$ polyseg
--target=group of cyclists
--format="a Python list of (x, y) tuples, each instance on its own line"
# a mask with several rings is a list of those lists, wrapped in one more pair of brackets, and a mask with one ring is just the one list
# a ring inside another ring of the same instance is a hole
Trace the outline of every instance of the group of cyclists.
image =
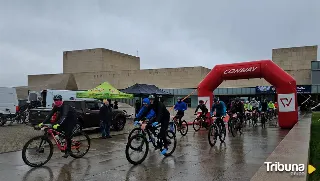
[[(214, 97), (212, 106), (210, 112), (203, 100), (200, 100), (195, 112), (196, 115), (200, 108), (201, 112), (202, 113), (198, 116), (203, 118), (203, 120), (207, 120), (207, 115), (209, 112), (211, 117), (216, 117), (216, 120), (222, 122), (224, 125), (222, 117), (228, 114), (237, 114), (239, 119), (242, 124), (245, 117), (245, 111), (251, 111), (255, 110), (259, 112), (265, 112), (269, 110), (274, 111), (277, 107), (277, 103), (268, 102), (265, 98), (261, 103), (253, 98), (251, 102), (247, 101), (243, 102), (240, 98), (236, 98), (230, 101), (226, 105), (223, 101), (216, 97)], [(159, 134), (157, 134), (157, 148), (155, 149), (160, 149), (161, 154), (166, 155), (170, 141), (167, 137), (167, 131), (169, 126), (170, 118), (170, 113), (164, 104), (160, 102), (156, 95), (151, 95), (147, 98), (144, 98), (142, 107), (136, 116), (135, 122), (140, 121), (148, 120), (145, 127), (151, 130), (155, 127), (160, 127)], [(70, 106), (63, 103), (61, 94), (54, 96), (54, 106), (51, 112), (44, 122), (38, 125), (40, 127), (44, 124), (49, 123), (52, 115), (57, 112), (59, 116), (58, 120), (53, 127), (53, 129), (60, 129), (65, 132), (65, 137), (67, 144), (67, 148), (64, 156), (65, 158), (69, 156), (71, 151), (71, 136), (73, 128), (77, 123), (76, 113), (74, 109)], [(182, 98), (178, 98), (178, 100), (174, 107), (175, 111), (177, 111), (176, 120), (181, 122), (181, 120), (184, 115), (184, 113), (187, 109), (187, 105)]]

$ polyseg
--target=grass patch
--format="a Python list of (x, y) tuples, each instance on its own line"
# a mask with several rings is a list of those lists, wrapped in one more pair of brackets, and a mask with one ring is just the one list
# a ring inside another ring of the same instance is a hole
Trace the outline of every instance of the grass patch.
[(311, 133), (310, 142), (309, 153), (310, 151), (309, 160), (309, 164), (313, 165), (317, 170), (308, 177), (308, 180), (311, 181), (320, 181), (320, 112), (313, 112), (312, 115)]

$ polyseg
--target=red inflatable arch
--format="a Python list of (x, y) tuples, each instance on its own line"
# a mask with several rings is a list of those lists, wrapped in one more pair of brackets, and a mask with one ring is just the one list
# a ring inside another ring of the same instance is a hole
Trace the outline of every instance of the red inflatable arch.
[(291, 128), (297, 123), (298, 119), (298, 111), (296, 88), (296, 82), (294, 78), (270, 60), (262, 60), (260, 61), (246, 62), (230, 64), (216, 65), (209, 73), (200, 83), (198, 86), (198, 93), (199, 99), (210, 102), (206, 104), (211, 108), (211, 104), (213, 100), (213, 91), (225, 80), (249, 79), (252, 78), (263, 78), (271, 84), (275, 86), (277, 94), (278, 101), (279, 123), (280, 128)]

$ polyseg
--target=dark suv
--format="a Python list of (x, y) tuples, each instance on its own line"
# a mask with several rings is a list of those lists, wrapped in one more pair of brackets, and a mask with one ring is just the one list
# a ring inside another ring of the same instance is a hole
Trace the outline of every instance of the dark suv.
[[(98, 127), (100, 126), (99, 111), (102, 104), (100, 101), (90, 100), (91, 101), (85, 100), (68, 100), (63, 102), (65, 103), (63, 104), (68, 104), (75, 108), (77, 112), (79, 121), (81, 124), (83, 128), (87, 128)], [(125, 113), (121, 110), (117, 110), (113, 109), (112, 119), (112, 123), (111, 128), (114, 130), (118, 131), (123, 130), (124, 127), (126, 123), (126, 119), (127, 117)], [(52, 109), (43, 109), (39, 108), (37, 109), (31, 109), (30, 112), (30, 122), (33, 126), (34, 125), (41, 123), (49, 113)]]

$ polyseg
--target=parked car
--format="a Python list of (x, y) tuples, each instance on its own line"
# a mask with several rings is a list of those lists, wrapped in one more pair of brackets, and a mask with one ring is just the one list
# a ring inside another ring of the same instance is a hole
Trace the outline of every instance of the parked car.
[[(100, 101), (96, 100), (67, 100), (69, 101), (64, 101), (65, 104), (68, 104), (75, 108), (76, 111), (78, 115), (78, 119), (81, 124), (82, 127), (85, 128), (100, 127), (99, 111), (102, 104)], [(36, 125), (42, 122), (50, 112), (51, 110), (52, 109), (44, 108), (33, 108), (35, 109), (30, 109), (29, 122), (30, 124), (35, 125)], [(124, 127), (126, 123), (127, 116), (124, 111), (120, 110), (114, 110), (113, 108), (112, 123), (111, 128), (114, 130), (118, 131), (123, 130)]]

